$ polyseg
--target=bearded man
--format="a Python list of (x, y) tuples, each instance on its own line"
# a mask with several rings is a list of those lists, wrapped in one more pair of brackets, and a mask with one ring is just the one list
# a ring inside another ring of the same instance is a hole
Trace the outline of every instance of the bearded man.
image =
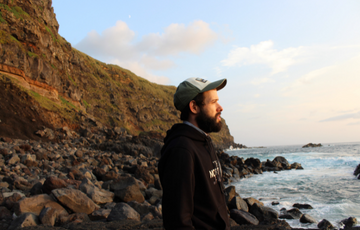
[(213, 82), (198, 78), (190, 78), (179, 84), (174, 96), (174, 104), (176, 108), (181, 111), (181, 119), (184, 123), (176, 124), (168, 131), (164, 141), (165, 144), (161, 151), (161, 158), (158, 166), (160, 179), (163, 189), (162, 207), (163, 217), (163, 221), (165, 229), (230, 229), (229, 221), (224, 194), (224, 188), (222, 182), (222, 170), (211, 139), (208, 134), (212, 132), (220, 132), (222, 125), (220, 114), (224, 110), (219, 103), (219, 99), (217, 91), (223, 88), (226, 84), (228, 80), (224, 79)]

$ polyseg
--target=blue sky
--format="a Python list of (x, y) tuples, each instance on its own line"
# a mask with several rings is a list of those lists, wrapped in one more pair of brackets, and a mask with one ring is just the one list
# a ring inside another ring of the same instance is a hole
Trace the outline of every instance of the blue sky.
[(117, 64), (132, 71), (139, 76), (156, 83), (176, 86), (188, 77), (200, 77), (212, 81), (222, 78), (227, 78), (229, 84), (219, 92), (220, 102), (224, 109), (222, 116), (226, 121), (236, 142), (250, 146), (258, 146), (317, 143), (344, 142), (360, 141), (360, 1), (354, 0), (335, 1), (329, 0), (310, 1), (306, 0), (298, 1), (282, 0), (268, 1), (151, 1), (147, 0), (129, 1), (106, 0), (102, 2), (90, 0), (53, 0), (53, 5), (60, 27), (59, 32), (72, 46), (93, 57), (107, 63)]

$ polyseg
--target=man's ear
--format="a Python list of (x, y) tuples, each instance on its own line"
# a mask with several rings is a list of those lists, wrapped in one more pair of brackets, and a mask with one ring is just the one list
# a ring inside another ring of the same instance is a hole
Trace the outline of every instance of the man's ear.
[(195, 100), (191, 100), (193, 101), (190, 101), (189, 106), (190, 110), (193, 114), (197, 114), (200, 110), (199, 106), (196, 104)]

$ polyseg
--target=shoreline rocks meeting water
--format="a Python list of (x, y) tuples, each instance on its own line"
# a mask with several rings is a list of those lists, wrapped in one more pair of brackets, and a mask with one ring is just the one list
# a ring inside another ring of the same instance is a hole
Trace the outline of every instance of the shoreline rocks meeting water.
[[(108, 130), (95, 134), (83, 129), (79, 134), (69, 130), (65, 127), (56, 131), (45, 130), (52, 135), (63, 137), (56, 142), (50, 142), (4, 138), (0, 138), (0, 229), (112, 229), (148, 229), (163, 229), (162, 222), (162, 209), (161, 202), (162, 192), (157, 169), (158, 159), (162, 143), (159, 139), (142, 136), (131, 136), (120, 130)], [(302, 169), (301, 164), (297, 163), (289, 164), (285, 158), (280, 156), (263, 162), (255, 158), (244, 159), (236, 156), (230, 156), (219, 149), (218, 155), (222, 165), (227, 194), (226, 199), (232, 224), (232, 229), (292, 229), (284, 219), (298, 219), (302, 221), (314, 222), (313, 218), (299, 211), (304, 205), (296, 206), (291, 210), (284, 210), (279, 214), (274, 209), (264, 206), (262, 202), (251, 197), (243, 198), (235, 191), (235, 187), (231, 186), (231, 182), (256, 174), (260, 174), (266, 171), (275, 171), (297, 169)]]

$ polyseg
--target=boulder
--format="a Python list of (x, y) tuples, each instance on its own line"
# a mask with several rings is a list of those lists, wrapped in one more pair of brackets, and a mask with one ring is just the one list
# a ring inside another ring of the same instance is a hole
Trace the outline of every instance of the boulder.
[(278, 156), (274, 158), (273, 161), (274, 162), (279, 162), (281, 165), (283, 169), (291, 169), (291, 165), (289, 163), (285, 158), (281, 156)]
[(278, 217), (281, 219), (300, 219), (300, 218), (302, 215), (301, 211), (298, 210), (300, 209), (294, 208), (290, 210), (286, 210)]
[(312, 209), (314, 208), (310, 205), (308, 204), (303, 204), (295, 203), (294, 205), (293, 203), (293, 207), (300, 209)]
[(0, 206), (0, 220), (7, 219), (12, 219), (12, 212), (4, 206)]
[(140, 221), (140, 214), (127, 204), (122, 202), (118, 203), (116, 205), (111, 211), (107, 219), (107, 221), (114, 221), (129, 220), (133, 220)]
[(105, 204), (113, 201), (114, 195), (114, 193), (106, 190), (104, 189), (100, 189), (93, 184), (88, 178), (84, 178), (82, 181), (82, 182), (79, 187), (80, 190), (84, 193), (97, 204)]
[(43, 185), (42, 189), (44, 193), (51, 194), (51, 191), (54, 189), (65, 188), (67, 187), (67, 183), (63, 180), (57, 177), (53, 176), (49, 177), (47, 177)]
[(2, 205), (4, 205), (7, 209), (12, 210), (14, 206), (24, 195), (18, 192), (13, 192), (11, 193), (3, 193), (4, 198), (5, 197)]
[(248, 212), (249, 210), (249, 208), (247, 204), (240, 196), (236, 195), (231, 201), (228, 205), (228, 207), (230, 210), (233, 209), (244, 210), (242, 211)]
[(159, 199), (161, 199), (163, 194), (163, 191), (161, 190), (159, 190), (153, 187), (148, 188), (145, 192), (147, 198), (148, 196), (149, 200), (151, 197), (155, 197)]
[(259, 220), (253, 215), (252, 214), (247, 212), (243, 210), (239, 210), (233, 209), (231, 210), (230, 211), (230, 216), (237, 224), (244, 225), (257, 225), (259, 224)]
[(262, 166), (262, 164), (259, 159), (255, 158), (251, 158), (253, 157), (249, 158), (245, 160), (245, 164), (252, 167), (254, 169), (263, 167)]
[(235, 196), (236, 195), (237, 195), (236, 191), (235, 186), (228, 186), (225, 190), (225, 198), (227, 205), (228, 205)]
[(33, 213), (38, 216), (41, 212), (43, 208), (50, 207), (60, 213), (66, 212), (67, 211), (50, 196), (46, 194), (40, 194), (30, 197), (26, 197), (17, 202), (14, 206), (14, 210), (15, 214), (19, 216), (20, 215), (24, 213)]
[(142, 216), (147, 215), (145, 214), (151, 213), (154, 217), (158, 217), (161, 218), (162, 216), (162, 214), (160, 210), (155, 206), (151, 205), (146, 202), (142, 203), (139, 203), (135, 201), (132, 201), (127, 203), (129, 205), (135, 210)]
[(263, 206), (264, 204), (260, 201), (254, 198), (250, 197), (249, 198), (245, 198), (243, 199), (247, 204), (250, 209), (255, 203), (256, 203)]
[(360, 164), (358, 165), (357, 165), (356, 169), (355, 169), (353, 174), (355, 175), (353, 176), (358, 176), (360, 173)]
[(52, 193), (57, 199), (61, 204), (67, 207), (76, 213), (84, 213), (89, 214), (99, 208), (86, 194), (78, 190), (70, 188), (63, 188), (59, 189), (56, 189), (52, 190)]
[(103, 209), (99, 209), (95, 211), (89, 215), (90, 220), (94, 221), (105, 220), (107, 219), (111, 211), (111, 209), (105, 209), (101, 208)]
[(250, 211), (250, 213), (254, 215), (259, 221), (268, 221), (272, 219), (278, 219), (279, 215), (278, 212), (273, 209), (269, 207), (264, 206), (257, 203), (255, 203), (251, 206)]
[(68, 216), (67, 210), (63, 209), (62, 210), (50, 207), (45, 207), (41, 212), (39, 216), (39, 218), (40, 222), (44, 225), (54, 226), (55, 224), (58, 220), (60, 216)]
[(110, 186), (114, 191), (116, 197), (125, 202), (136, 201), (140, 203), (144, 202), (145, 200), (144, 196), (143, 195), (140, 190), (140, 188), (135, 178), (131, 177), (127, 177), (129, 178), (120, 178), (114, 181), (113, 182)]
[[(65, 216), (60, 216), (59, 220), (59, 224), (62, 225), (70, 223), (75, 223), (73, 224), (82, 223), (91, 222), (90, 218), (89, 217), (86, 213), (73, 213), (73, 214)], [(81, 228), (84, 229), (90, 229), (88, 228)], [(79, 225), (82, 226), (84, 225)], [(72, 229), (71, 227), (70, 229)]]
[(334, 227), (328, 220), (324, 219), (320, 221), (317, 225), (318, 228), (324, 230), (330, 230), (334, 229)]
[(300, 222), (303, 223), (318, 223), (316, 219), (307, 214), (303, 214), (300, 218)]
[(349, 217), (349, 218), (341, 220), (340, 224), (341, 223), (344, 225), (345, 229), (348, 228), (350, 228), (354, 226), (358, 223), (356, 218), (354, 217)]
[(38, 218), (35, 214), (31, 213), (24, 213), (22, 214), (12, 221), (10, 226), (9, 226), (8, 230), (13, 230), (25, 227), (32, 226), (36, 226), (40, 224)]
[(7, 160), (7, 164), (11, 164), (9, 165), (15, 164), (21, 161), (20, 160), (20, 159), (16, 153), (12, 154), (10, 158)]

